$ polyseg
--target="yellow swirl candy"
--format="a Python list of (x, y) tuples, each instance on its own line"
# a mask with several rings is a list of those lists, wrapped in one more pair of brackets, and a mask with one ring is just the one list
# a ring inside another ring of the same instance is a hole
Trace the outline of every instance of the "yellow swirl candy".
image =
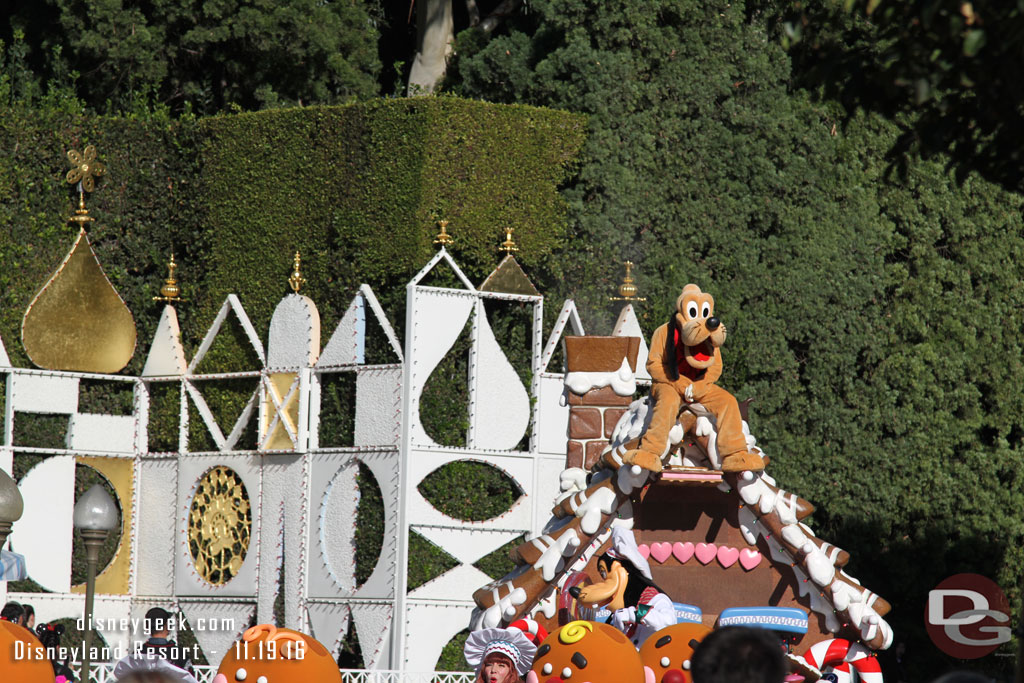
[(593, 626), (589, 621), (579, 620), (566, 624), (561, 630), (558, 637), (559, 641), (564, 644), (573, 644), (583, 639), (589, 632), (593, 632)]

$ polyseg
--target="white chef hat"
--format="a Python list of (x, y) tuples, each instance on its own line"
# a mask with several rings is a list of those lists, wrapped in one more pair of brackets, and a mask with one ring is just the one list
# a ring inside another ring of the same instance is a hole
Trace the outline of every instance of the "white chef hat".
[(473, 632), (468, 637), (464, 647), (464, 655), (467, 663), (477, 672), (488, 654), (498, 652), (508, 657), (521, 677), (529, 670), (537, 650), (536, 646), (520, 628), (489, 628)]
[(629, 560), (648, 580), (652, 580), (652, 576), (649, 563), (640, 553), (632, 531), (623, 527), (613, 527), (611, 537), (612, 545), (605, 553), (613, 558)]

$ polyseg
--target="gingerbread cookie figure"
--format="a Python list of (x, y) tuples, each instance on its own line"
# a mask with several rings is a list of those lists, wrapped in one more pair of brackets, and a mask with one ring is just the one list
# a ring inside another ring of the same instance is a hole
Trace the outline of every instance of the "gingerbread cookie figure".
[(654, 403), (652, 420), (637, 449), (628, 451), (622, 461), (657, 472), (662, 470), (662, 458), (667, 449), (669, 432), (676, 423), (681, 408), (684, 404), (699, 403), (716, 418), (717, 449), (722, 461), (722, 472), (760, 471), (765, 467), (759, 455), (749, 451), (743, 431), (738, 403), (733, 395), (715, 384), (722, 372), (721, 346), (726, 338), (726, 327), (714, 314), (714, 299), (695, 284), (686, 284), (676, 303), (676, 311), (667, 323), (658, 328), (653, 335), (646, 367), (653, 380), (651, 395)]

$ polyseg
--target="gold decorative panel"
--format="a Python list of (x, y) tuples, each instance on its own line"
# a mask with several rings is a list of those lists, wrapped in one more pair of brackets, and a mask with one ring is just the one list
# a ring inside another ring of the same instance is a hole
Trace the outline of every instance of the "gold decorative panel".
[(261, 440), (262, 448), (266, 450), (292, 450), (296, 447), (291, 435), (296, 435), (299, 418), (299, 393), (297, 389), (298, 375), (294, 373), (272, 373), (268, 375), (269, 385), (266, 392), (266, 408)]
[(234, 470), (224, 466), (217, 466), (206, 472), (200, 480), (191, 505), (188, 524), (189, 549), (197, 570), (201, 577), (211, 584), (224, 585), (240, 571), (248, 550), (252, 531), (252, 513), (250, 500), (242, 480)]
[(90, 245), (86, 232), (82, 229), (68, 255), (29, 305), (22, 323), (22, 340), (27, 354), (34, 364), (43, 369), (105, 373), (115, 373), (125, 367), (133, 355), (136, 343), (136, 328), (131, 312), (105, 275)]

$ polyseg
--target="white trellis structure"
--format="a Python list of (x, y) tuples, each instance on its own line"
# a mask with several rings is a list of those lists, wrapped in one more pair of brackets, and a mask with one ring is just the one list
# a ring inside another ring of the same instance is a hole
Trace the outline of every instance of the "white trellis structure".
[[(562, 405), (562, 368), (548, 368), (563, 333), (584, 333), (572, 301), (565, 302), (548, 339), (543, 338), (543, 297), (477, 290), (443, 247), (407, 286), (405, 341), (401, 344), (369, 285), (362, 285), (324, 349), (320, 349), (320, 317), (312, 299), (294, 293), (283, 298), (272, 317), (265, 349), (238, 296), (229, 295), (192, 360), (186, 361), (173, 305), (164, 309), (141, 377), (49, 371), (12, 367), (0, 341), (0, 374), (7, 379), (0, 467), (10, 472), (15, 454), (47, 455), (18, 481), (27, 507), (11, 536), (11, 550), (25, 555), (30, 577), (50, 592), (6, 595), (33, 604), (39, 621), (82, 616), (84, 595), (71, 585), (72, 509), (75, 465), (92, 465), (112, 483), (127, 514), (118, 554), (97, 580), (96, 616), (105, 620), (138, 619), (152, 606), (178, 607), (191, 624), (207, 658), (215, 663), (252, 620), (271, 622), (277, 593), (283, 593), (286, 626), (309, 632), (334, 652), (352, 625), (357, 634), (367, 671), (433, 671), (442, 647), (470, 623), (473, 591), (491, 579), (472, 564), (520, 535), (536, 533), (547, 520), (564, 465), (568, 408)], [(210, 584), (197, 571), (188, 543), (190, 509), (202, 477), (214, 467), (229, 467), (241, 480), (253, 509), (249, 550), (229, 582)], [(472, 523), (444, 515), (418, 493), (421, 480), (441, 466), (461, 459), (487, 463), (509, 476), (524, 493), (509, 510), (490, 520)], [(469, 423), (464, 447), (440, 446), (430, 438), (420, 418), (420, 398), (428, 379), (469, 322), (471, 334), (469, 365)], [(356, 585), (354, 553), (358, 464), (370, 469), (384, 497), (384, 543), (373, 571), (363, 585)], [(532, 308), (531, 386), (526, 387), (506, 357), (487, 320), (483, 304), (490, 299), (519, 302)], [(321, 445), (320, 427), (322, 383), (343, 372), (355, 377), (354, 443), (344, 447)], [(229, 317), (236, 318), (259, 363), (245, 372), (211, 374), (198, 371)], [(149, 452), (150, 394), (159, 387), (176, 387), (180, 410), (178, 449), (173, 452)], [(407, 589), (408, 538), (414, 530), (459, 561), (456, 567), (411, 591)], [(104, 415), (79, 412), (80, 382), (100, 379), (130, 385), (133, 397), (131, 414)], [(65, 448), (32, 448), (13, 445), (18, 416), (29, 413), (68, 416)], [(245, 378), (257, 385), (234, 424), (220, 425), (203, 396), (207, 386)], [(387, 338), (391, 361), (380, 365), (366, 363), (366, 337), (369, 324), (378, 324)], [(429, 287), (420, 283), (434, 267), (451, 267), (464, 288)], [(195, 451), (189, 442), (191, 405), (216, 449)], [(126, 646), (145, 637), (140, 631), (100, 628), (109, 645)], [(635, 335), (640, 329), (628, 305), (615, 333)], [(238, 450), (240, 439), (255, 422), (259, 449)]]

